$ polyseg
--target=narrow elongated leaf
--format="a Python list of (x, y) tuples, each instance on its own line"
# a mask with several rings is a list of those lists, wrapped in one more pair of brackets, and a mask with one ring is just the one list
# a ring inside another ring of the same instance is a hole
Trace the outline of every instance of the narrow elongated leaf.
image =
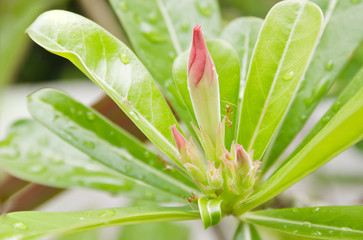
[(169, 166), (155, 154), (146, 149), (142, 144), (135, 139), (89, 108), (74, 100), (63, 93), (50, 89), (44, 89), (32, 94), (29, 98), (29, 109), (34, 118), (43, 124), (63, 139), (93, 158), (124, 175), (153, 187), (170, 192), (177, 196), (187, 196), (196, 190), (195, 185), (190, 179), (179, 170)]
[(207, 38), (217, 36), (220, 30), (221, 22), (218, 4), (216, 0), (185, 0), (181, 1), (177, 0), (152, 0), (148, 1), (140, 0), (109, 0), (112, 6), (120, 20), (132, 44), (137, 55), (149, 70), (166, 94), (168, 99), (185, 122), (190, 122), (187, 111), (180, 101), (176, 87), (172, 80), (172, 68), (173, 60), (190, 46), (192, 35), (192, 26), (197, 23), (203, 26), (203, 32)]
[(363, 127), (362, 123), (363, 115), (363, 87), (351, 97), (349, 101), (344, 104), (337, 112), (313, 138), (307, 143), (284, 165), (279, 169), (264, 183), (259, 187), (256, 191), (240, 208), (237, 212), (242, 212), (255, 207), (278, 194), (304, 177), (308, 175), (326, 163), (337, 155), (353, 145), (363, 138)]
[(254, 17), (242, 17), (234, 20), (229, 23), (224, 29), (220, 37), (225, 40), (231, 44), (237, 51), (239, 58), (240, 62), (241, 78), (241, 84), (245, 85), (247, 75), (247, 71), (249, 67), (252, 54), (257, 40), (258, 34), (263, 23), (262, 19)]
[(243, 223), (241, 222), (236, 230), (233, 240), (262, 240), (256, 228), (252, 225), (247, 223)]
[(334, 103), (331, 107), (321, 119), (314, 127), (305, 138), (292, 154), (287, 158), (285, 162), (286, 162), (299, 152), (313, 137), (318, 134), (321, 130), (338, 111), (339, 109), (349, 102), (350, 99), (359, 92), (359, 90), (363, 89), (363, 67), (350, 83), (338, 97)]
[(273, 7), (266, 18), (259, 35), (251, 61), (242, 106), (238, 137), (238, 142), (242, 144), (247, 151), (254, 151), (254, 158), (260, 159), (284, 115), (288, 108), (303, 75), (317, 41), (319, 35), (322, 22), (322, 14), (320, 9), (314, 4), (308, 1), (292, 1), (289, 0), (280, 2)]
[(199, 207), (200, 213), (203, 223), (205, 229), (210, 228), (208, 227), (216, 225), (221, 221), (222, 215), (221, 206), (222, 200), (218, 199), (215, 199), (209, 200), (205, 197), (201, 197), (198, 201), (198, 205)]
[(298, 91), (275, 139), (274, 144), (270, 146), (269, 153), (263, 161), (265, 170), (267, 170), (277, 159), (283, 151), (301, 129), (306, 121), (313, 111), (324, 94), (328, 90), (339, 73), (348, 61), (353, 52), (363, 40), (363, 26), (361, 23), (363, 20), (363, 2), (359, 1), (355, 1), (333, 0), (329, 1), (325, 0), (316, 3), (325, 5), (329, 2), (325, 12), (324, 30), (310, 65), (306, 73), (305, 78)]
[(169, 127), (177, 123), (167, 104), (149, 73), (133, 53), (122, 43), (106, 31), (96, 24), (78, 15), (66, 11), (54, 10), (42, 14), (36, 20), (27, 30), (30, 37), (38, 44), (52, 53), (59, 55), (68, 59), (73, 63), (112, 98), (120, 107), (135, 123), (153, 143), (178, 164), (180, 164), (173, 153), (177, 152), (173, 140)]
[(198, 212), (193, 212), (187, 209), (179, 208), (157, 207), (151, 208), (133, 207), (127, 208), (113, 208), (80, 212), (21, 212), (11, 213), (0, 217), (0, 239), (33, 239), (45, 236), (51, 236), (79, 231), (83, 231), (96, 228), (120, 225), (127, 225), (139, 223), (190, 220), (197, 219), (200, 217)]
[(242, 216), (243, 220), (252, 223), (297, 235), (323, 239), (363, 239), (363, 206), (330, 206), (328, 207), (300, 208), (270, 210), (251, 212)]
[(13, 175), (26, 180), (50, 186), (63, 188), (76, 187), (81, 187), (95, 189), (109, 192), (115, 194), (122, 194), (134, 198), (139, 198), (166, 202), (173, 201), (186, 202), (183, 198), (177, 197), (169, 193), (145, 185), (126, 178), (117, 172), (99, 163), (63, 141), (55, 135), (37, 123), (31, 120), (22, 120), (13, 124), (6, 139), (0, 142), (0, 166), (9, 172)]
[[(222, 40), (211, 40), (207, 42), (207, 46), (215, 65), (218, 76), (220, 93), (221, 115), (224, 116), (229, 117), (227, 121), (226, 136), (226, 143), (230, 144), (234, 138), (237, 124), (236, 123), (239, 88), (240, 77), (238, 56), (236, 52), (230, 44)], [(197, 127), (196, 119), (191, 101), (187, 83), (187, 65), (189, 54), (189, 52), (185, 52), (175, 60), (173, 67), (173, 77), (185, 105), (192, 119), (194, 119), (194, 123)], [(232, 111), (229, 113), (226, 111)]]
[(178, 240), (189, 240), (190, 230), (186, 225), (172, 223), (170, 222), (163, 222), (159, 223), (152, 223), (124, 226), (121, 231), (121, 235), (118, 240), (171, 240), (169, 239)]

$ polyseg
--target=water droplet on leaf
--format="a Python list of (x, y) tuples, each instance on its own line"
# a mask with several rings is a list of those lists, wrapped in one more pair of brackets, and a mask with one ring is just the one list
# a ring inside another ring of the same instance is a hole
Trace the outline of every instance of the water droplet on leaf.
[(87, 118), (92, 121), (95, 119), (95, 114), (91, 112), (87, 112)]
[(303, 226), (308, 228), (312, 228), (310, 227), (312, 226), (310, 222), (303, 222)]
[(127, 11), (128, 10), (128, 6), (127, 2), (123, 1), (121, 1), (119, 5), (120, 9), (123, 11)]
[(17, 223), (12, 224), (13, 228), (17, 230), (26, 230), (27, 228), (27, 227), (24, 223), (20, 222), (15, 222)]
[(114, 216), (116, 212), (113, 210), (107, 210), (105, 211), (104, 211), (100, 213), (99, 212), (99, 216), (103, 218), (106, 217), (110, 217)]
[(326, 123), (330, 120), (330, 116), (326, 116), (322, 118), (322, 122), (325, 123)]
[(89, 148), (94, 149), (95, 147), (95, 143), (91, 141), (85, 141), (84, 140), (83, 145)]
[(199, 12), (203, 15), (208, 17), (212, 15), (213, 11), (213, 9), (210, 3), (206, 1), (197, 1), (196, 4), (196, 6)]
[(333, 111), (337, 112), (340, 108), (341, 106), (341, 102), (340, 101), (336, 101), (333, 106)]
[(42, 165), (35, 165), (31, 166), (28, 170), (29, 172), (34, 173), (39, 173), (44, 171), (45, 169), (46, 171), (46, 167)]
[(334, 63), (332, 59), (331, 59), (326, 63), (325, 68), (327, 71), (331, 71), (333, 69), (334, 65)]
[(152, 12), (148, 14), (148, 19), (151, 21), (149, 22), (155, 23), (157, 20), (157, 13), (156, 12)]
[(121, 54), (120, 57), (121, 62), (124, 64), (128, 64), (130, 61), (129, 57), (125, 54)]
[(295, 74), (294, 71), (290, 71), (286, 73), (285, 73), (282, 78), (283, 80), (288, 81), (292, 80)]
[(159, 32), (157, 28), (156, 28), (152, 25), (146, 22), (141, 22), (140, 27), (140, 29), (143, 35), (150, 41), (154, 43), (158, 43), (166, 41), (165, 37)]

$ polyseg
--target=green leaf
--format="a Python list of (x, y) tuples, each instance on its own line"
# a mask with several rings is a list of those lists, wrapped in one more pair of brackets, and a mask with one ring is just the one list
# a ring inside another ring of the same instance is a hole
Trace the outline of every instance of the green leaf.
[(117, 172), (103, 165), (71, 146), (37, 123), (31, 120), (21, 120), (13, 124), (10, 129), (7, 138), (0, 142), (0, 166), (13, 175), (26, 180), (50, 186), (62, 188), (75, 187), (81, 187), (95, 189), (109, 192), (115, 194), (122, 194), (134, 198), (153, 200), (166, 202), (175, 201), (185, 203), (185, 199), (180, 198), (168, 193), (129, 179), (121, 175)]
[(178, 240), (189, 240), (190, 231), (188, 227), (184, 225), (167, 222), (160, 223), (156, 223), (140, 224), (127, 226), (123, 226), (119, 240), (171, 240), (169, 239)]
[(28, 47), (29, 42), (24, 33), (24, 29), (43, 11), (57, 4), (64, 3), (64, 0), (18, 0), (14, 1), (8, 0), (0, 1), (0, 78), (0, 90), (3, 84), (10, 81), (16, 73), (17, 68)]
[(265, 171), (273, 164), (296, 135), (301, 129), (323, 96), (331, 86), (334, 80), (348, 61), (353, 52), (363, 40), (363, 26), (361, 23), (363, 20), (363, 2), (359, 1), (329, 1), (329, 6), (325, 12), (324, 30), (321, 38), (305, 76), (305, 78), (298, 90), (289, 110), (281, 126), (281, 131), (277, 134), (273, 145), (270, 145), (269, 154), (265, 156), (263, 163)]
[(253, 208), (275, 196), (295, 183), (304, 177), (308, 175), (323, 165), (333, 158), (359, 141), (363, 138), (363, 125), (361, 124), (363, 117), (363, 88), (360, 88), (347, 102), (338, 109), (335, 113), (314, 137), (307, 143), (284, 165), (279, 169), (265, 182), (260, 186), (246, 202), (242, 204), (237, 212), (240, 213)]
[[(223, 116), (227, 116), (227, 104), (232, 111), (229, 115), (231, 122), (230, 128), (227, 120), (226, 137), (226, 143), (230, 144), (234, 138), (237, 124), (236, 123), (240, 76), (240, 72), (238, 56), (235, 50), (227, 41), (217, 39), (219, 40), (213, 40), (207, 41), (207, 46), (216, 68), (218, 76), (220, 93), (221, 115)], [(197, 126), (196, 118), (194, 112), (188, 88), (187, 83), (187, 65), (189, 54), (189, 52), (185, 52), (176, 58), (173, 67), (173, 78), (185, 105), (192, 119), (194, 119), (194, 124)]]
[(239, 57), (240, 63), (241, 75), (241, 84), (245, 85), (247, 75), (247, 71), (249, 67), (252, 54), (257, 40), (258, 34), (263, 23), (262, 19), (254, 17), (242, 17), (234, 20), (229, 23), (224, 29), (221, 35), (221, 38), (229, 42), (237, 51)]
[(57, 238), (57, 240), (100, 240), (99, 233), (98, 235), (98, 230), (92, 230), (90, 231), (78, 232), (70, 234)]
[(175, 85), (172, 80), (172, 66), (174, 58), (189, 48), (192, 38), (192, 31), (193, 25), (197, 23), (203, 26), (203, 32), (207, 38), (214, 37), (219, 34), (221, 23), (219, 8), (218, 4), (216, 0), (185, 0), (181, 1), (177, 0), (152, 0), (148, 1), (140, 0), (109, 0), (112, 6), (120, 20), (132, 44), (137, 55), (145, 65), (164, 91), (168, 99), (185, 122), (191, 122), (180, 99)]
[(243, 223), (241, 222), (236, 230), (233, 240), (262, 240), (256, 228), (252, 225), (247, 223)]
[(156, 188), (172, 193), (177, 196), (181, 197), (190, 195), (197, 189), (193, 181), (179, 170), (171, 166), (167, 166), (158, 156), (148, 150), (136, 139), (123, 130), (119, 128), (96, 112), (58, 91), (50, 89), (44, 89), (32, 94), (29, 98), (29, 109), (33, 117), (66, 141), (85, 153), (107, 166), (130, 178)]
[(95, 23), (80, 16), (66, 11), (54, 10), (42, 14), (36, 20), (27, 30), (30, 37), (38, 44), (52, 53), (59, 55), (68, 59), (73, 63), (112, 98), (120, 107), (134, 122), (149, 139), (177, 164), (181, 165), (173, 154), (177, 152), (171, 132), (168, 128), (177, 123), (165, 100), (161, 94), (156, 84), (149, 73), (133, 53), (122, 43)]
[(285, 161), (286, 162), (299, 152), (310, 140), (320, 132), (329, 121), (331, 119), (336, 115), (340, 108), (341, 108), (346, 104), (350, 101), (349, 100), (361, 90), (363, 89), (363, 67), (354, 78), (344, 90), (337, 98), (333, 105), (331, 107), (309, 133), (295, 150)]
[(322, 239), (363, 239), (363, 227), (362, 222), (363, 210), (363, 206), (330, 206), (328, 207), (302, 208), (267, 210), (252, 212), (245, 214), (241, 217), (244, 221), (275, 229), (276, 230), (290, 233), (295, 235), (311, 237)]
[(132, 224), (154, 222), (191, 220), (200, 218), (199, 213), (183, 208), (155, 207), (154, 208), (140, 207), (127, 207), (123, 208), (113, 208), (80, 212), (17, 212), (4, 215), (0, 217), (0, 239), (37, 239), (43, 236), (51, 236), (79, 231), (83, 231), (97, 228)]
[(308, 1), (297, 1), (289, 0), (278, 3), (270, 11), (261, 29), (252, 58), (247, 78), (246, 88), (244, 93), (238, 135), (238, 142), (249, 152), (254, 150), (254, 159), (260, 159), (289, 106), (303, 76), (320, 33), (320, 30), (323, 19), (321, 11), (316, 5)]
[(201, 197), (198, 201), (198, 205), (199, 207), (200, 213), (203, 223), (205, 229), (209, 228), (211, 226), (217, 225), (221, 220), (222, 217), (221, 204), (223, 200), (219, 199), (215, 199), (209, 200), (205, 197)]

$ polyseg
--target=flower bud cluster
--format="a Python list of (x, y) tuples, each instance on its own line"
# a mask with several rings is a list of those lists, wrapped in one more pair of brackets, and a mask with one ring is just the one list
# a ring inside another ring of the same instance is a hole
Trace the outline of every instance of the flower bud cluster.
[(257, 174), (260, 163), (259, 161), (253, 161), (252, 154), (248, 154), (241, 145), (232, 142), (230, 152), (225, 147), (225, 119), (221, 120), (218, 76), (215, 69), (212, 58), (209, 53), (201, 32), (200, 26), (195, 26), (193, 34), (193, 41), (188, 64), (188, 86), (194, 110), (198, 123), (198, 127), (193, 125), (194, 130), (199, 139), (204, 152), (203, 156), (191, 137), (188, 142), (175, 126), (170, 127), (172, 131), (179, 154), (177, 157), (184, 166), (186, 170), (195, 181), (206, 197), (211, 198), (217, 198), (221, 197), (229, 198), (231, 202), (245, 198), (251, 191), (257, 178)]

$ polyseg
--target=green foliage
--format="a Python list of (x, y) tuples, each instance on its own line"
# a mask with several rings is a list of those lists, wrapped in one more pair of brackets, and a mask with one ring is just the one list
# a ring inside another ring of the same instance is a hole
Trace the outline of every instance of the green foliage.
[[(280, 209), (251, 211), (277, 195), (317, 169), (340, 153), (363, 139), (363, 69), (358, 73), (332, 106), (290, 156), (269, 176), (264, 175), (303, 126), (306, 120), (348, 61), (350, 55), (362, 42), (362, 2), (337, 0), (285, 0), (274, 6), (264, 20), (246, 17), (233, 20), (222, 32), (219, 8), (215, 0), (187, 1), (165, 0), (143, 1), (109, 0), (124, 28), (136, 54), (98, 25), (78, 15), (64, 11), (49, 11), (39, 16), (27, 31), (30, 37), (43, 48), (70, 61), (111, 97), (126, 114), (161, 152), (150, 151), (144, 144), (96, 112), (57, 90), (47, 89), (40, 90), (29, 97), (29, 109), (34, 119), (44, 125), (43, 127), (30, 120), (17, 121), (10, 129), (8, 136), (0, 144), (0, 165), (13, 174), (22, 178), (56, 187), (85, 187), (138, 198), (186, 205), (181, 208), (152, 206), (141, 206), (66, 213), (28, 212), (11, 213), (0, 217), (0, 239), (32, 239), (44, 236), (65, 234), (103, 227), (140, 223), (202, 219), (205, 228), (218, 224), (225, 215), (233, 215), (242, 221), (233, 239), (262, 239), (254, 224), (295, 235), (298, 240), (306, 237), (330, 239), (361, 239), (363, 235), (362, 217), (363, 211), (361, 206)], [(204, 185), (189, 178), (177, 154), (180, 149), (193, 160), (204, 161), (180, 134), (176, 147), (170, 127), (174, 125), (181, 131), (177, 121), (161, 92), (160, 87), (181, 121), (188, 125), (192, 121), (197, 123), (187, 84), (187, 66), (192, 26), (195, 22), (200, 23), (207, 38), (221, 37), (207, 41), (207, 46), (219, 77), (220, 100), (221, 115), (226, 117), (226, 134), (219, 128), (218, 142), (204, 143), (216, 155), (206, 168)], [(146, 234), (152, 239), (168, 239), (169, 234), (181, 230), (170, 223), (146, 226)], [(120, 239), (137, 239), (142, 232), (140, 225), (125, 228)], [(263, 170), (256, 185), (255, 175), (260, 163), (261, 159)], [(223, 150), (217, 151), (218, 143)], [(187, 236), (180, 234), (181, 240)]]
[(322, 239), (360, 239), (363, 237), (362, 224), (363, 206), (343, 206), (339, 207), (335, 206), (333, 207), (298, 208), (271, 210), (267, 210), (251, 212), (242, 216), (242, 218), (248, 222), (271, 228), (296, 235), (303, 236), (307, 236)]
[(32, 239), (41, 237), (47, 235), (56, 235), (105, 227), (119, 225), (126, 225), (138, 223), (191, 220), (199, 218), (199, 213), (188, 210), (190, 209), (159, 207), (131, 207), (127, 208), (112, 208), (80, 212), (69, 212), (65, 213), (59, 212), (21, 212), (11, 213), (0, 217), (0, 239), (12, 238), (23, 239)]

